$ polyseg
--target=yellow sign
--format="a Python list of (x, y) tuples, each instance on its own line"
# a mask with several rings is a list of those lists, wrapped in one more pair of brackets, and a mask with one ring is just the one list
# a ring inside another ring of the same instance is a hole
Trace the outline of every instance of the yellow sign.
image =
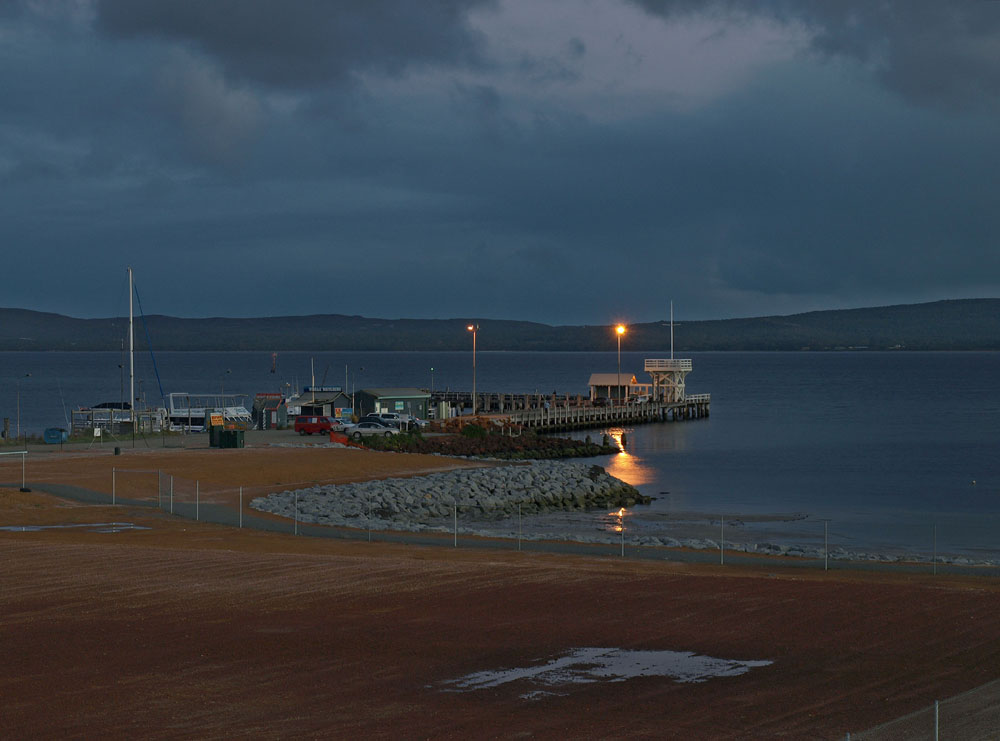
[(220, 426), (220, 427), (224, 425), (224, 419), (222, 413), (210, 413), (210, 424), (213, 426)]

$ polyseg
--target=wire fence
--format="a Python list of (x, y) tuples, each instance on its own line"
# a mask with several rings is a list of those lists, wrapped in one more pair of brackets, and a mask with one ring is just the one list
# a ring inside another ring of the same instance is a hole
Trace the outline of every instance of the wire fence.
[(503, 549), (572, 552), (717, 564), (761, 564), (823, 569), (876, 569), (941, 574), (967, 573), (1000, 575), (1000, 548), (993, 542), (1000, 527), (988, 519), (981, 523), (981, 532), (970, 532), (967, 524), (929, 523), (840, 522), (797, 516), (789, 518), (681, 513), (651, 513), (648, 508), (591, 510), (569, 500), (562, 511), (537, 506), (527, 494), (521, 503), (464, 502), (452, 493), (416, 494), (394, 498), (385, 496), (374, 485), (368, 490), (329, 485), (295, 489), (276, 486), (238, 487), (215, 484), (153, 470), (115, 468), (110, 482), (78, 481), (78, 485), (106, 492), (107, 499), (92, 501), (149, 506), (196, 521), (310, 536)]
[(847, 735), (847, 739), (854, 741), (936, 741), (940, 739), (961, 739), (965, 741), (975, 741), (1000, 738), (1000, 679), (937, 703), (863, 732)]

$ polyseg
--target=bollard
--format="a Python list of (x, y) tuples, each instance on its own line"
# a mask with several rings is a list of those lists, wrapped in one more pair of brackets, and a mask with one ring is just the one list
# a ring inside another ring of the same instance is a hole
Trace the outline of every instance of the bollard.
[(453, 547), (457, 547), (457, 505), (453, 505), (454, 525), (454, 540)]
[(520, 553), (521, 549), (522, 525), (521, 522), (521, 505), (519, 502), (518, 507), (518, 536), (517, 549)]
[(113, 466), (112, 473), (112, 505), (114, 505), (116, 500), (116, 470)]
[(172, 474), (170, 477), (170, 513), (173, 514), (174, 512), (174, 478)]
[(296, 491), (294, 497), (294, 512), (293, 516), (294, 522), (294, 527), (293, 534), (296, 535), (298, 534), (298, 521), (297, 517), (298, 513), (298, 496)]
[(243, 486), (239, 486), (239, 528), (243, 528)]
[(200, 482), (196, 480), (196, 521), (200, 521)]

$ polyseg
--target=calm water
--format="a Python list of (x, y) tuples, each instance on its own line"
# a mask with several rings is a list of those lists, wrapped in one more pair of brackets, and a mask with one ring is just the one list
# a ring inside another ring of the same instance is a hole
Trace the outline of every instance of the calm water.
[[(1000, 551), (1000, 354), (994, 353), (694, 353), (694, 371), (688, 378), (688, 393), (713, 393), (710, 419), (626, 429), (626, 453), (599, 462), (658, 500), (629, 523), (634, 531), (688, 518), (744, 517), (744, 527), (772, 527), (779, 521), (806, 542), (822, 537), (822, 518), (830, 519), (831, 543), (894, 546), (919, 543), (931, 549), (932, 527), (937, 526), (940, 547), (970, 553)], [(295, 389), (310, 382), (312, 358), (317, 384), (340, 385), (351, 387), (406, 386), (471, 389), (471, 352), (279, 353), (275, 374), (269, 352), (221, 353), (166, 352), (155, 355), (164, 391), (252, 393)], [(1, 353), (0, 374), (6, 381), (0, 396), (0, 416), (10, 417), (14, 429), (19, 384), (22, 428), (35, 434), (48, 426), (65, 426), (71, 408), (121, 398), (121, 354), (109, 353)], [(591, 372), (615, 372), (616, 353), (478, 353), (479, 391), (587, 393), (586, 382)], [(151, 405), (159, 402), (158, 384), (149, 355), (136, 355), (137, 388)], [(644, 353), (622, 352), (622, 369), (641, 378)]]

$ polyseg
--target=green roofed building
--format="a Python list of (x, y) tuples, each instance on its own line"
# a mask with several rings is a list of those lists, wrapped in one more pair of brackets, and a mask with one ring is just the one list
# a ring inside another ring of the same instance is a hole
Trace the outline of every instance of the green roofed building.
[(361, 416), (374, 412), (394, 412), (426, 419), (431, 394), (421, 388), (369, 388), (360, 390), (356, 395), (357, 413)]

